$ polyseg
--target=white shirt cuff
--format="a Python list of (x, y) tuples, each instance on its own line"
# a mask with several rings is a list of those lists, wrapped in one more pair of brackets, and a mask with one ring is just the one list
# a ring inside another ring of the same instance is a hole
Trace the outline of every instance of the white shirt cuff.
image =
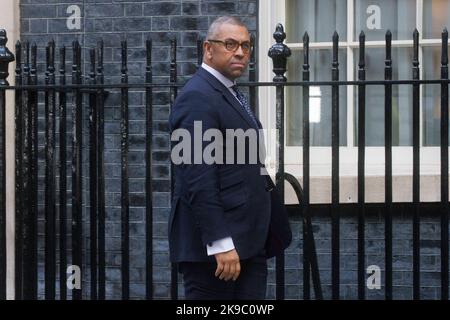
[(218, 253), (226, 252), (234, 249), (235, 247), (233, 241), (231, 237), (228, 237), (214, 241), (210, 244), (207, 245), (207, 255), (209, 256), (214, 255)]

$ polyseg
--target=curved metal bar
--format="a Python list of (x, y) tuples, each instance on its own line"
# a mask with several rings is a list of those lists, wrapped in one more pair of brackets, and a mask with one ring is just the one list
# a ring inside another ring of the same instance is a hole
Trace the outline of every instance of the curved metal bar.
[[(316, 251), (312, 226), (311, 218), (307, 210), (303, 210), (302, 218), (303, 220), (303, 226), (306, 230), (304, 240), (306, 244), (306, 250), (303, 254), (307, 256), (308, 265), (311, 269), (313, 283), (315, 295), (316, 299), (323, 300), (323, 295), (321, 287), (320, 276)], [(303, 201), (304, 197), (303, 190), (298, 180), (291, 174), (284, 172), (283, 179), (287, 181), (293, 188), (295, 193), (298, 200), (298, 210), (301, 215)]]

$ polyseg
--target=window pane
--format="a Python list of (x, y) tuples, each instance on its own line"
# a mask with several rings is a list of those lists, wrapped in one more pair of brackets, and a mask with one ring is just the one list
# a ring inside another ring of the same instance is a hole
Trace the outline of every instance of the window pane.
[[(320, 87), (310, 87), (310, 146), (331, 146), (331, 86), (322, 86)], [(287, 87), (286, 112), (287, 133), (286, 140), (288, 146), (299, 146), (303, 145), (302, 134), (302, 112), (303, 107), (302, 100), (302, 87)], [(332, 53), (331, 49), (321, 49), (319, 50), (310, 50), (310, 81), (331, 80), (331, 71)], [(345, 86), (340, 86), (340, 95), (339, 100), (340, 108), (339, 112), (340, 140), (340, 145), (345, 146), (347, 142), (347, 105), (346, 90)], [(288, 81), (302, 81), (303, 51), (295, 50), (288, 61)], [(340, 80), (346, 80), (346, 50), (339, 50), (339, 58)]]
[[(393, 146), (408, 146), (412, 145), (412, 89), (410, 85), (393, 85), (392, 90), (392, 128)], [(384, 146), (385, 117), (384, 106), (385, 88), (381, 85), (368, 85), (366, 88), (366, 146)], [(392, 48), (392, 55), (393, 65), (392, 76), (393, 80), (399, 80), (412, 79), (412, 48)], [(366, 80), (384, 80), (385, 53), (385, 48), (366, 48)], [(357, 145), (358, 91), (356, 86), (355, 91), (355, 113), (354, 123), (355, 131), (354, 135), (355, 146)], [(358, 76), (358, 71), (359, 49), (355, 49), (355, 80)]]
[(335, 31), (339, 32), (340, 40), (345, 41), (347, 30), (347, 8), (346, 1), (338, 0), (286, 0), (286, 26), (287, 42), (294, 43), (302, 42), (303, 36), (306, 30), (308, 32), (311, 42), (328, 42), (332, 41), (332, 36)]
[(424, 38), (441, 38), (441, 33), (444, 27), (450, 27), (450, 0), (424, 0), (423, 3), (424, 7), (423, 12), (424, 12), (423, 23), (423, 34)]
[[(441, 87), (439, 84), (428, 84), (422, 86), (423, 102), (422, 114), (423, 118), (423, 128), (422, 132), (423, 136), (423, 146), (440, 146), (440, 120), (441, 116), (440, 111)], [(423, 75), (424, 79), (440, 79), (441, 51), (440, 47), (423, 47), (423, 55), (424, 53), (423, 62), (424, 66)]]
[(413, 0), (355, 0), (355, 23), (354, 38), (356, 42), (362, 29), (366, 35), (366, 40), (384, 40), (387, 29), (391, 31), (393, 40), (408, 40), (412, 39), (412, 35), (416, 24), (416, 2)]

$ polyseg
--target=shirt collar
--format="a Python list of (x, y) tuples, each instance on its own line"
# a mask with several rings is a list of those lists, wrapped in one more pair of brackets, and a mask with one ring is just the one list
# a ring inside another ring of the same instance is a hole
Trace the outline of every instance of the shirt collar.
[(210, 73), (216, 78), (226, 87), (229, 89), (236, 84), (235, 83), (235, 82), (229, 79), (223, 75), (218, 71), (212, 67), (203, 62), (201, 66), (203, 68)]

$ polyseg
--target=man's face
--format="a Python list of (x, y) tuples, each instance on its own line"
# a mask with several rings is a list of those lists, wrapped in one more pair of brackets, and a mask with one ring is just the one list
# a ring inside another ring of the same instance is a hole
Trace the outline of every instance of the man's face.
[[(206, 41), (204, 44), (204, 50), (205, 62), (228, 78), (233, 80), (241, 76), (248, 64), (250, 56), (250, 52), (244, 52), (242, 46), (238, 46), (236, 51), (227, 50), (225, 44), (220, 42), (213, 42)], [(207, 39), (210, 40), (219, 40), (225, 42), (228, 40), (233, 40), (239, 43), (248, 42), (251, 40), (247, 28), (230, 24), (224, 24), (220, 26), (218, 34), (216, 35), (214, 39)]]

